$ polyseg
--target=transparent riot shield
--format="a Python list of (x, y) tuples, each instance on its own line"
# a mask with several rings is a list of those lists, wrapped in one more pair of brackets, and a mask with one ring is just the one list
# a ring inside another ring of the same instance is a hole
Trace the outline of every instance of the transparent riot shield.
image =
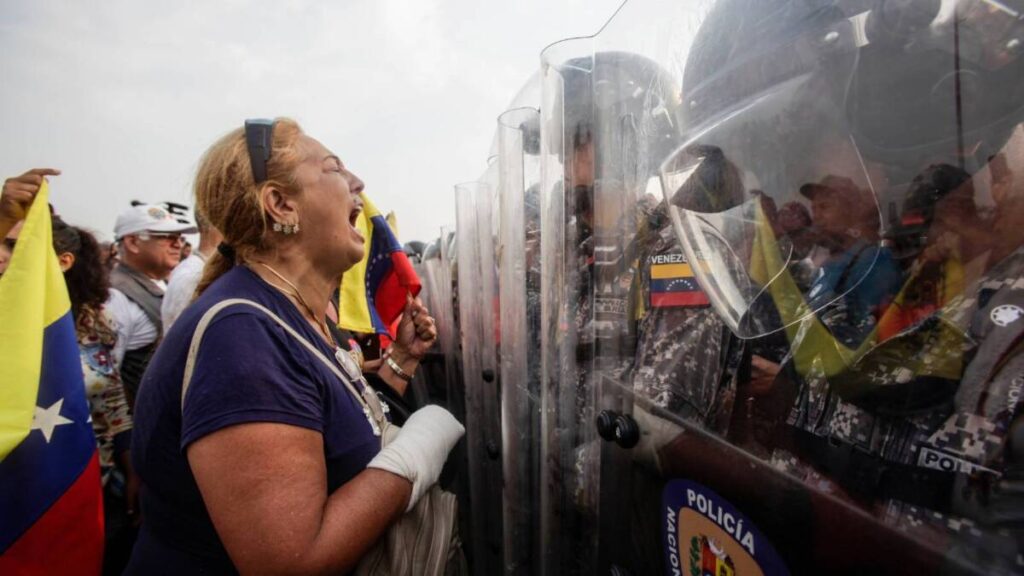
[[(424, 301), (434, 319), (438, 335), (430, 366), (430, 395), (432, 402), (444, 406), (461, 422), (466, 422), (465, 391), (462, 370), (460, 335), (455, 313), (456, 295), (453, 273), (454, 256), (451, 252), (455, 226), (449, 225), (441, 228), (439, 237), (426, 248), (420, 266)], [(458, 443), (451, 453), (440, 480), (441, 485), (456, 495), (459, 501), (459, 531), (467, 548), (471, 545), (471, 499), (469, 481), (467, 447), (465, 440)]]
[(540, 229), (538, 196), (540, 175), (539, 152), (539, 112), (537, 108), (517, 108), (505, 112), (498, 118), (499, 216), (499, 241), (496, 257), (499, 274), (500, 314), (500, 363), (503, 482), (504, 558), (504, 574), (539, 574), (539, 528), (540, 352)]
[(501, 356), (499, 315), (500, 301), (496, 255), (498, 232), (498, 158), (491, 156), (487, 168), (481, 177), (476, 199), (480, 274), (478, 280), (480, 287), (482, 304), (481, 315), (481, 329), (477, 342), (481, 347), (483, 390), (482, 406), (484, 422), (484, 444), (486, 459), (484, 463), (486, 488), (484, 504), (487, 508), (488, 522), (481, 533), (486, 535), (488, 558), (487, 571), (492, 574), (501, 569), (503, 529), (502, 509), (501, 412), (501, 385), (499, 366)]
[[(1021, 573), (1022, 565), (1019, 380), (1024, 309), (1021, 188), (1024, 63), (1019, 50), (1021, 5), (984, 2), (821, 3), (732, 1), (682, 3), (628, 2), (596, 37), (554, 45), (545, 52), (542, 108), (544, 441), (547, 503), (543, 533), (561, 542), (560, 550), (544, 548), (547, 573), (789, 574)], [(569, 387), (580, 417), (566, 418)]]
[(595, 533), (591, 528), (597, 509), (588, 499), (596, 493), (593, 459), (582, 458), (583, 451), (597, 437), (589, 423), (593, 407), (586, 394), (589, 389), (585, 368), (577, 362), (577, 348), (584, 331), (578, 324), (576, 315), (590, 304), (579, 266), (589, 257), (578, 243), (585, 224), (576, 218), (571, 186), (564, 176), (576, 160), (566, 124), (565, 80), (558, 65), (568, 59), (560, 54), (588, 53), (588, 43), (569, 40), (549, 47), (542, 55), (540, 126), (541, 136), (541, 457), (540, 505), (541, 523), (541, 574), (577, 574), (594, 573)]
[(452, 274), (452, 259), (448, 239), (454, 235), (454, 226), (441, 227), (441, 234), (436, 244), (437, 250), (428, 252), (424, 260), (424, 267), (427, 272), (432, 295), (431, 310), (437, 324), (439, 351), (443, 355), (446, 386), (446, 406), (460, 421), (464, 421), (465, 407), (459, 337), (459, 331), (454, 310), (456, 305)]
[(494, 308), (493, 245), (490, 214), (493, 189), (488, 182), (477, 181), (456, 186), (459, 322), (464, 377), (467, 456), (470, 499), (470, 558), (474, 573), (495, 573), (500, 570), (501, 518), (501, 480), (497, 436), (499, 428), (497, 404)]
[(442, 235), (427, 245), (421, 261), (413, 265), (423, 283), (420, 297), (435, 320), (438, 336), (435, 346), (420, 365), (421, 373), (425, 382), (427, 403), (435, 403), (447, 407), (455, 413), (451, 394), (450, 357), (453, 353), (453, 343), (457, 333), (451, 313), (452, 302), (450, 277), (442, 258), (442, 243), (444, 231)]
[(642, 309), (636, 293), (640, 280), (639, 260), (655, 204), (647, 194), (648, 184), (656, 174), (657, 156), (673, 151), (678, 109), (678, 84), (651, 59), (636, 53), (594, 51), (594, 38), (552, 45), (542, 57), (549, 80), (543, 106), (552, 106), (543, 123), (545, 150), (552, 153), (550, 173), (560, 180), (550, 188), (553, 197), (543, 206), (555, 216), (544, 220), (552, 226), (552, 244), (545, 228), (541, 241), (552, 248), (544, 254), (564, 263), (564, 269), (544, 272), (561, 275), (554, 302), (560, 301), (559, 312), (548, 317), (557, 336), (549, 340), (556, 348), (544, 360), (557, 358), (562, 412), (572, 405), (576, 413), (559, 424), (576, 428), (559, 440), (563, 479), (567, 469), (572, 469), (570, 498), (563, 497), (564, 518), (573, 518), (577, 525), (562, 528), (578, 548), (575, 553), (560, 560), (558, 569), (598, 574), (610, 569), (646, 571), (652, 563), (630, 563), (634, 549), (630, 534), (640, 534), (630, 523), (631, 513), (639, 512), (632, 494), (633, 464), (629, 450), (636, 444), (640, 432), (632, 414), (631, 378), (637, 346), (637, 319)]

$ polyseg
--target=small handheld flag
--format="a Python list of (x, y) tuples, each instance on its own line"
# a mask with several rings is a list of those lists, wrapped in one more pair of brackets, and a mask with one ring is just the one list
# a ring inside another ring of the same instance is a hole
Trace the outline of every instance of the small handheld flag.
[(362, 197), (364, 208), (357, 222), (357, 227), (366, 239), (364, 259), (344, 274), (341, 285), (339, 320), (338, 325), (342, 328), (359, 333), (374, 333), (394, 338), (390, 328), (401, 315), (406, 305), (408, 293), (417, 296), (422, 284), (385, 217), (364, 193)]

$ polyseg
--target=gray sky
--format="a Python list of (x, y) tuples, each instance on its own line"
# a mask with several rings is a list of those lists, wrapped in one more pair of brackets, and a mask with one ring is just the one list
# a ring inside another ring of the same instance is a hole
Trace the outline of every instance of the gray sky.
[(148, 201), (173, 200), (191, 204), (190, 187), (200, 154), (218, 137), (248, 117), (291, 116), (335, 152), (367, 183), (367, 192), (381, 210), (396, 210), (403, 240), (436, 238), (440, 226), (454, 222), (453, 184), (477, 178), (484, 170), (496, 118), (538, 66), (540, 49), (557, 39), (596, 32), (622, 0), (350, 0), (226, 0), (199, 2), (5, 0), (0, 6), (0, 174), (5, 178), (42, 165), (65, 171), (52, 184), (51, 202), (69, 222), (87, 227), (109, 240), (117, 213), (133, 198)]

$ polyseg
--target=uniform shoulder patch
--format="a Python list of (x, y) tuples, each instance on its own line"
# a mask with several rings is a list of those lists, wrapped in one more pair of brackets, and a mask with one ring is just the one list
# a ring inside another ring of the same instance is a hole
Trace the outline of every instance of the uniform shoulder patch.
[(695, 278), (691, 265), (682, 254), (678, 253), (652, 255), (647, 262), (649, 269), (649, 308), (679, 307), (705, 307), (710, 304), (707, 295), (700, 287)]

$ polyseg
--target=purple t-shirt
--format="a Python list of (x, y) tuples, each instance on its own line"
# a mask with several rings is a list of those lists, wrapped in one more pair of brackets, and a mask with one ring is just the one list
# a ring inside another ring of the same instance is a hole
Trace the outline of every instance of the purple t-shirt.
[(185, 456), (189, 444), (225, 427), (248, 422), (276, 422), (315, 430), (322, 433), (329, 493), (360, 473), (380, 449), (380, 440), (373, 433), (361, 406), (332, 371), (265, 314), (249, 306), (239, 305), (222, 310), (205, 331), (183, 411), (181, 407), (182, 377), (192, 334), (200, 318), (213, 304), (232, 297), (253, 300), (277, 314), (333, 360), (334, 353), (286, 297), (247, 268), (238, 266), (216, 281), (199, 299), (184, 311), (159, 347), (144, 376), (136, 403), (132, 447), (133, 462), (143, 481), (142, 506), (144, 522), (126, 574), (215, 574), (236, 572), (212, 524)]

